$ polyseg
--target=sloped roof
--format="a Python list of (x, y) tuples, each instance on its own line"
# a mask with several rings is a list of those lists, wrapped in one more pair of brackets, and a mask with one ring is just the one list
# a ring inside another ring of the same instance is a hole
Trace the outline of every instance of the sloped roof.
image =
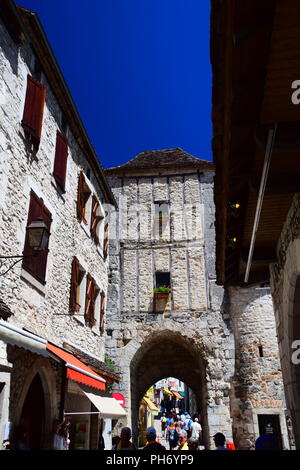
[(161, 168), (184, 167), (191, 167), (199, 169), (213, 170), (214, 166), (212, 162), (194, 157), (180, 148), (173, 148), (171, 149), (167, 149), (148, 151), (142, 152), (135, 157), (124, 164), (116, 167), (106, 169), (105, 171), (108, 172), (123, 171), (139, 169)]

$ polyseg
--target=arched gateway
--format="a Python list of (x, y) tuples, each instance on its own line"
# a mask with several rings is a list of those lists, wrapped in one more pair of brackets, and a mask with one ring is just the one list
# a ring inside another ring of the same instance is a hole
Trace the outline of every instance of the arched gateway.
[[(279, 414), (284, 417), (283, 410), (281, 378), (277, 361), (275, 326), (270, 295), (266, 290), (227, 291), (215, 284), (215, 238), (213, 188), (213, 166), (211, 162), (198, 159), (177, 148), (142, 153), (122, 166), (105, 170), (118, 204), (118, 211), (110, 214), (109, 284), (107, 308), (107, 333), (106, 350), (109, 357), (117, 366), (120, 377), (120, 384), (114, 384), (115, 390), (123, 394), (126, 400), (127, 422), (118, 422), (113, 432), (119, 433), (118, 426), (131, 425), (136, 442), (139, 402), (149, 386), (164, 377), (173, 376), (185, 382), (196, 394), (207, 449), (213, 446), (212, 436), (217, 432), (223, 432), (228, 439), (234, 439), (239, 448), (252, 449), (259, 433), (260, 414)], [(263, 344), (265, 354), (272, 356), (272, 360), (262, 363), (258, 357)], [(280, 385), (272, 385), (275, 378)]]
[(201, 415), (203, 428), (207, 428), (206, 404), (207, 402), (206, 371), (204, 355), (200, 348), (195, 344), (193, 344), (193, 339), (186, 338), (178, 332), (163, 330), (152, 335), (144, 341), (133, 357), (130, 366), (131, 388), (131, 405), (133, 434), (136, 438), (137, 430), (139, 405), (142, 398), (151, 385), (164, 378), (169, 376), (178, 378), (194, 391), (197, 402), (197, 412)]

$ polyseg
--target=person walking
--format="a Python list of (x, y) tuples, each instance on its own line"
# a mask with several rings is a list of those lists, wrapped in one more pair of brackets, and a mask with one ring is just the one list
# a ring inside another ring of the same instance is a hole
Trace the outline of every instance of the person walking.
[(168, 429), (167, 435), (167, 439), (169, 442), (170, 450), (172, 450), (176, 448), (178, 444), (178, 442), (179, 436), (174, 424), (174, 422), (171, 422)]
[(165, 438), (166, 431), (167, 421), (165, 414), (166, 413), (164, 413), (161, 419), (161, 427), (162, 437)]
[(190, 427), (190, 437), (198, 440), (199, 446), (201, 442), (201, 436), (202, 428), (199, 422), (197, 417), (196, 416)]
[(163, 445), (156, 441), (156, 431), (154, 427), (149, 427), (146, 432), (146, 435), (147, 443), (143, 450), (151, 452), (157, 452), (166, 451), (166, 449)]
[(120, 439), (116, 446), (114, 450), (118, 450), (116, 451), (123, 450), (136, 450), (136, 446), (131, 442), (131, 429), (128, 427), (123, 427), (121, 431), (120, 438)]

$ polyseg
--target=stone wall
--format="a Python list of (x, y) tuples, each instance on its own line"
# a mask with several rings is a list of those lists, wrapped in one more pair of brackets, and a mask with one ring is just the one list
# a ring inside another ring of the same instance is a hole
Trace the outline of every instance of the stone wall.
[[(165, 376), (174, 376), (185, 382), (194, 392), (202, 419), (206, 446), (214, 448), (212, 437), (215, 432), (223, 432), (229, 440), (233, 438), (239, 449), (253, 449), (255, 440), (259, 436), (258, 415), (263, 414), (279, 414), (284, 448), (288, 448), (284, 411), (284, 400), (272, 301), (269, 290), (252, 288), (224, 290), (215, 284), (215, 238), (213, 192), (213, 171), (183, 174), (173, 168), (169, 171), (161, 169), (160, 176), (142, 175), (110, 175), (109, 180), (119, 204), (120, 213), (116, 215), (116, 232), (121, 237), (111, 241), (110, 250), (109, 301), (108, 305), (109, 335), (106, 345), (107, 353), (117, 366), (122, 381), (113, 387), (125, 396), (129, 422), (136, 436), (137, 409), (140, 398), (150, 385)], [(154, 274), (156, 270), (171, 271), (172, 294), (161, 313), (155, 313), (152, 291), (154, 284)], [(149, 219), (153, 221), (155, 216), (153, 205), (157, 201), (170, 201), (170, 218), (161, 237), (149, 225)], [(144, 222), (139, 225), (130, 219), (128, 224), (125, 215), (136, 204), (136, 220), (144, 213)], [(180, 346), (187, 340), (191, 353), (196, 356), (192, 360)], [(259, 345), (263, 348), (264, 358), (259, 357)], [(147, 362), (149, 353), (156, 365)], [(172, 365), (172, 354), (176, 359), (177, 368)], [(194, 223), (193, 230), (186, 225)]]
[(254, 448), (255, 441), (259, 435), (255, 417), (262, 414), (277, 414), (281, 416), (282, 424), (282, 434), (284, 448), (289, 449), (284, 413), (285, 407), (285, 401), (283, 384), (276, 333), (275, 322), (271, 293), (269, 288), (252, 287), (247, 289), (237, 288), (230, 288), (230, 315), (234, 331), (236, 355), (235, 376), (232, 385), (231, 397), (232, 401), (233, 431), (235, 442), (239, 449), (245, 449)]
[[(84, 270), (93, 277), (99, 289), (106, 292), (108, 280), (108, 259), (104, 259), (102, 250), (96, 246), (90, 235), (89, 226), (78, 222), (76, 208), (79, 171), (86, 175), (86, 181), (92, 193), (103, 203), (105, 198), (99, 184), (99, 173), (97, 177), (68, 125), (66, 134), (69, 141), (65, 193), (60, 189), (53, 176), (57, 129), (61, 127), (62, 111), (43, 73), (40, 80), (46, 86), (46, 100), (44, 109), (41, 140), (38, 151), (33, 150), (25, 135), (21, 122), (23, 115), (27, 84), (27, 74), (33, 74), (35, 56), (29, 43), (24, 41), (17, 47), (0, 20), (0, 189), (0, 237), (1, 255), (11, 256), (23, 254), (31, 189), (44, 203), (52, 217), (45, 285), (39, 282), (18, 264), (0, 279), (1, 299), (13, 313), (8, 322), (19, 328), (24, 328), (60, 346), (66, 341), (74, 343), (104, 360), (104, 336), (99, 332), (100, 308), (96, 312), (97, 324), (92, 328), (85, 324), (82, 307), (80, 315), (69, 314), (69, 303), (72, 259), (76, 256)], [(49, 370), (51, 360), (36, 356), (23, 349), (15, 348), (14, 354), (10, 349), (7, 359), (7, 344), (0, 342), (0, 382), (5, 384), (0, 395), (0, 446), (2, 442), (3, 425), (9, 421), (18, 424), (24, 401), (32, 379), (38, 371), (44, 384), (44, 390), (47, 401), (44, 445), (49, 449), (51, 444), (52, 418), (58, 418), (61, 370)]]
[(277, 253), (278, 261), (270, 266), (272, 295), (276, 320), (276, 325), (279, 347), (281, 364), (285, 387), (285, 391), (288, 413), (292, 419), (296, 448), (300, 450), (300, 363), (299, 358), (300, 336), (300, 310), (299, 305), (300, 293), (300, 283), (299, 279), (300, 267), (299, 252), (300, 254), (300, 198), (299, 194), (295, 194), (293, 201), (285, 222), (277, 247)]
[[(0, 153), (1, 157), (0, 178), (0, 218), (1, 232), (0, 237), (1, 255), (11, 255), (22, 254), (24, 244), (31, 188), (42, 198), (53, 219), (51, 230), (45, 287), (22, 270), (20, 263), (6, 275), (0, 278), (2, 299), (10, 308), (13, 313), (10, 321), (17, 326), (25, 328), (62, 346), (64, 337), (104, 359), (104, 341), (99, 332), (99, 323), (92, 329), (84, 325), (83, 317), (69, 316), (69, 303), (71, 268), (72, 258), (76, 255), (83, 266), (94, 278), (99, 288), (106, 293), (107, 287), (107, 270), (108, 260), (104, 261), (101, 251), (97, 249), (89, 234), (89, 230), (79, 224), (76, 215), (78, 176), (81, 169), (86, 173), (89, 166), (85, 156), (68, 127), (67, 134), (69, 145), (65, 193), (59, 189), (52, 175), (55, 155), (56, 131), (60, 128), (61, 110), (43, 74), (41, 80), (46, 87), (46, 102), (44, 111), (41, 141), (38, 152), (30, 151), (21, 124), (27, 84), (27, 74), (32, 72), (34, 55), (28, 44), (24, 43), (18, 48), (7, 33), (4, 25), (0, 23), (1, 46), (0, 55), (1, 94), (0, 103)], [(88, 181), (93, 193), (103, 202), (103, 195), (92, 170)]]

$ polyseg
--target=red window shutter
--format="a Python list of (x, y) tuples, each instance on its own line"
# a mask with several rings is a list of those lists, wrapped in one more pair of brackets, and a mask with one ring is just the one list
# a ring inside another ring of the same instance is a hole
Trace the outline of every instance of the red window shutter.
[(103, 251), (103, 255), (105, 260), (108, 254), (108, 224), (105, 224), (104, 231), (104, 238)]
[(101, 299), (100, 316), (100, 330), (101, 336), (104, 332), (104, 323), (105, 317), (105, 294), (103, 291), (101, 294)]
[(97, 235), (97, 228), (98, 224), (103, 218), (103, 216), (100, 216), (96, 214), (100, 204), (94, 194), (92, 200), (92, 208), (91, 221), (91, 225), (90, 229), (91, 231), (91, 235), (97, 245), (99, 244), (99, 239)]
[(87, 323), (91, 326), (93, 326), (95, 322), (94, 314), (95, 310), (95, 293), (96, 295), (95, 287), (95, 283), (92, 277), (88, 275), (87, 278), (86, 294), (85, 315), (85, 319)]
[(54, 169), (53, 174), (56, 181), (63, 190), (65, 189), (66, 171), (67, 166), (68, 148), (68, 140), (61, 132), (57, 131), (56, 142)]
[(76, 257), (75, 256), (72, 262), (71, 278), (70, 299), (70, 311), (74, 313), (78, 311), (77, 294), (77, 290), (79, 283), (80, 274), (79, 267), (79, 263)]
[[(24, 257), (22, 265), (25, 270), (26, 270), (34, 277), (42, 283), (45, 284), (46, 265), (47, 265), (48, 250), (40, 251), (35, 251), (30, 248), (29, 244), (28, 233), (26, 233), (25, 243), (23, 253)], [(27, 222), (27, 226), (38, 217), (41, 217), (44, 221), (49, 231), (51, 226), (52, 220), (51, 214), (45, 206), (42, 199), (37, 196), (32, 190), (30, 196), (30, 201), (28, 217)]]
[(37, 148), (40, 141), (42, 126), (43, 114), (46, 95), (46, 88), (39, 81), (28, 75), (27, 80), (27, 87), (24, 110), (22, 122), (23, 127), (26, 135), (33, 143)]
[(84, 215), (84, 190), (85, 180), (84, 176), (82, 172), (80, 172), (78, 184), (77, 203), (77, 215), (79, 220), (81, 221)]

